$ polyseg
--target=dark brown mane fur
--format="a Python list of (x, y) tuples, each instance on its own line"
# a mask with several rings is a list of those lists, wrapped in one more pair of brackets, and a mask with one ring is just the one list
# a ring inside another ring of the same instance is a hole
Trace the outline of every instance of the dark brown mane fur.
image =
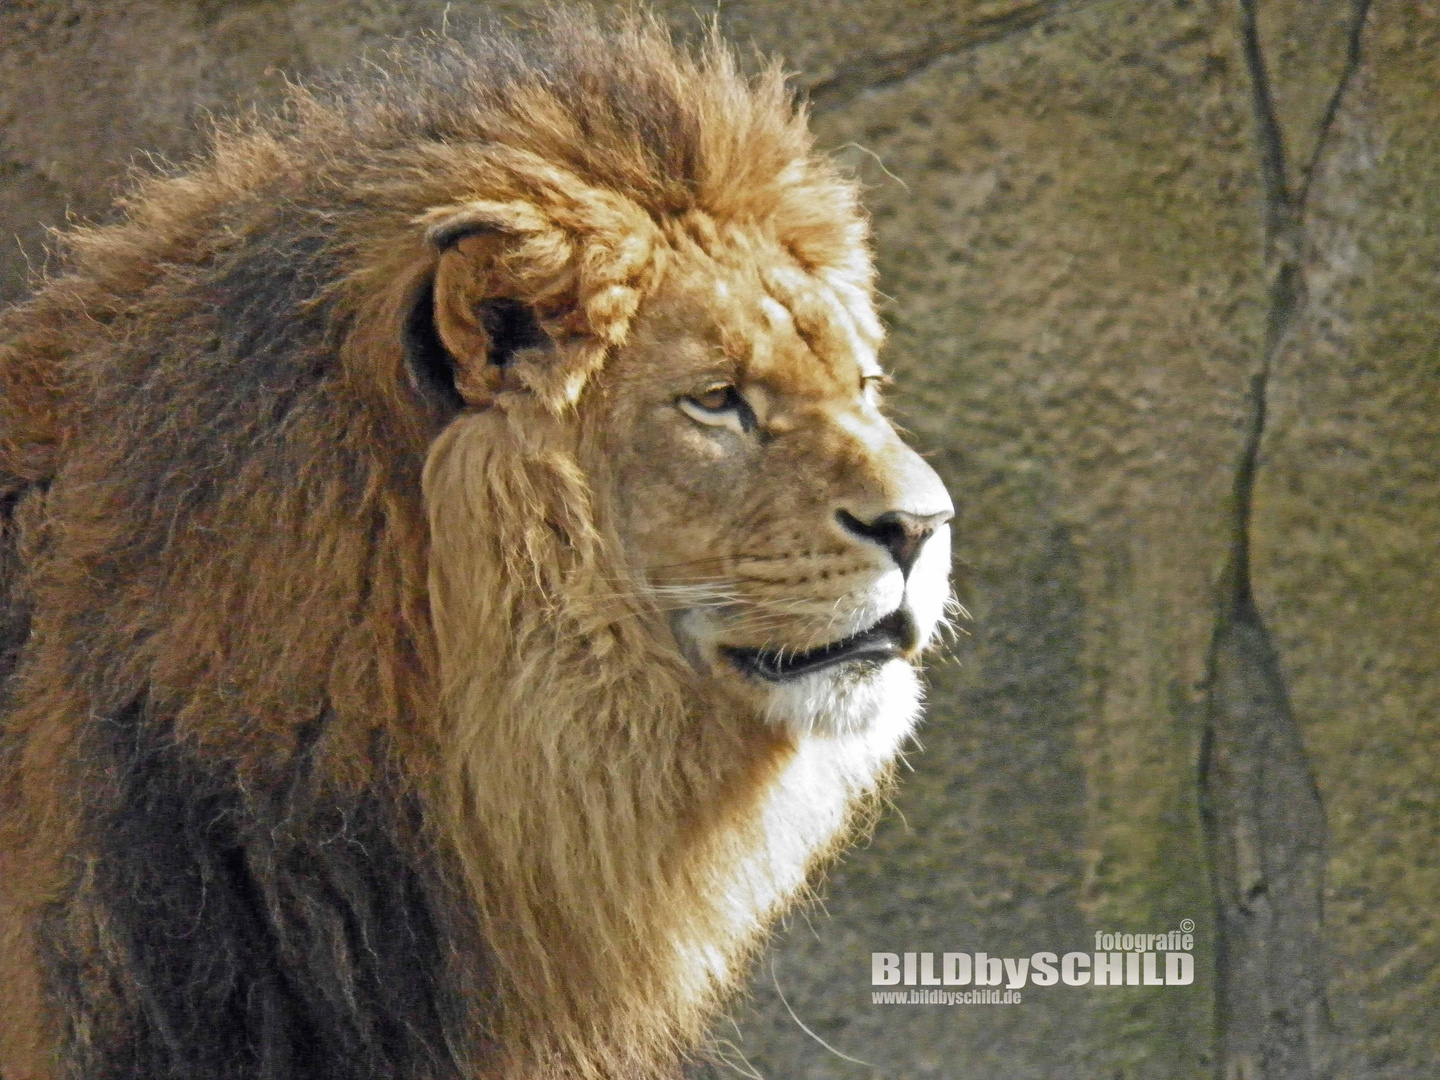
[[(294, 91), (279, 112), (218, 127), (204, 159), (136, 182), (118, 223), (63, 235), (64, 268), (0, 321), (0, 1017), (33, 1018), (0, 1026), (0, 1070), (8, 1080), (36, 1077), (442, 1077), (485, 1074), (494, 1054), (484, 942), (465, 902), (440, 797), (437, 656), (427, 589), (428, 532), (420, 481), (428, 447), (462, 403), (421, 307), (435, 258), (417, 219), (467, 198), (547, 198), (562, 220), (571, 179), (621, 196), (657, 222), (697, 211), (717, 221), (776, 221), (780, 240), (805, 267), (823, 264), (864, 234), (849, 191), (813, 160), (804, 125), (776, 72), (750, 83), (716, 44), (692, 60), (643, 20), (603, 30), (581, 17), (525, 41), (493, 34), (402, 49), (360, 78)], [(577, 296), (591, 286), (561, 266), (533, 294)]]

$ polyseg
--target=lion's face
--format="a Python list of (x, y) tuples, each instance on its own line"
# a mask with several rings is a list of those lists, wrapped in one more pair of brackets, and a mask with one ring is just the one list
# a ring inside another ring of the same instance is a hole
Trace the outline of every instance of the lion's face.
[(902, 441), (879, 409), (880, 372), (863, 320), (823, 286), (796, 301), (742, 261), (725, 268), (699, 256), (671, 264), (664, 288), (639, 311), (627, 345), (609, 362), (606, 426), (617, 521), (632, 567), (670, 615), (670, 626), (698, 676), (797, 734), (864, 730), (881, 713), (908, 723), (920, 698), (913, 662), (934, 636), (947, 599), (951, 502), (936, 473)]

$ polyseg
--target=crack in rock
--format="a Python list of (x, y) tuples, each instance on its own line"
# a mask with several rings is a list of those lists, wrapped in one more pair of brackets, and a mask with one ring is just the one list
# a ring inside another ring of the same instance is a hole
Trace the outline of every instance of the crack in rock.
[(1089, 6), (1094, 0), (1065, 3), (1054, 0), (1039, 0), (991, 17), (979, 19), (969, 25), (960, 40), (949, 38), (888, 55), (873, 57), (862, 63), (849, 65), (842, 71), (816, 82), (808, 88), (806, 96), (813, 110), (818, 113), (842, 106), (864, 92), (900, 84), (927, 70), (934, 64), (1024, 32), (1048, 18)]
[(1331, 1047), (1334, 1036), (1326, 998), (1326, 963), (1321, 934), (1326, 836), (1324, 812), (1285, 687), (1279, 661), (1253, 598), (1250, 572), (1250, 519), (1255, 475), (1264, 431), (1268, 382), (1275, 358), (1307, 301), (1303, 265), (1304, 213), (1308, 190), (1345, 91), (1361, 61), (1361, 40), (1370, 0), (1355, 0), (1346, 64), (1326, 106), (1316, 145), (1296, 191), (1290, 187), (1284, 144), (1274, 108), (1256, 17), (1258, 0), (1239, 0), (1241, 41), (1251, 83), (1264, 208), (1268, 311), (1261, 364), (1252, 382), (1252, 418), (1235, 479), (1233, 533), (1209, 655), (1208, 686), (1199, 780), (1201, 806), (1216, 902), (1216, 1016), (1219, 1042), (1216, 1075), (1222, 1080), (1320, 1080), (1332, 1076)]

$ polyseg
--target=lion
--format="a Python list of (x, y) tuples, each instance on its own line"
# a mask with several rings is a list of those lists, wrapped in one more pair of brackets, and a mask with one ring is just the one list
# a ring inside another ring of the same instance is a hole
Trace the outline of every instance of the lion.
[(376, 72), (292, 89), (277, 112), (217, 124), (202, 158), (136, 179), (114, 223), (64, 234), (64, 267), (0, 321), (0, 943), (0, 1071), (7, 1080), (120, 1077), (648, 1078), (679, 1075), (775, 919), (872, 809), (920, 710), (919, 661), (945, 619), (952, 506), (942, 482), (885, 418), (869, 237), (854, 183), (813, 147), (804, 111), (775, 65), (748, 79), (718, 37), (686, 49), (648, 17), (554, 16), (548, 29), (400, 46)]

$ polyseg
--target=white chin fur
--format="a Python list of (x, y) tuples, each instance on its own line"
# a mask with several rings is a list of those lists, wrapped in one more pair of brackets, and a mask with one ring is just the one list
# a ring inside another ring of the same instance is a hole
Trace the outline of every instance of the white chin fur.
[(879, 668), (843, 666), (824, 669), (774, 685), (769, 694), (765, 717), (770, 723), (785, 728), (798, 737), (852, 735), (862, 732), (885, 733), (898, 743), (911, 730), (919, 714), (922, 697), (921, 683), (912, 665), (902, 660), (889, 660)]

